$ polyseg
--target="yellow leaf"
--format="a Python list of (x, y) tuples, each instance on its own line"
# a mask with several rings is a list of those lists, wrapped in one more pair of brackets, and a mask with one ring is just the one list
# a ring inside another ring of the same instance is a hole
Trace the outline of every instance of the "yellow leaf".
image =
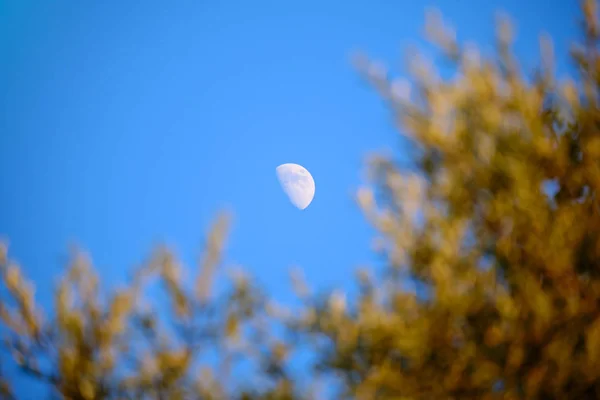
[(587, 328), (585, 333), (586, 341), (587, 359), (591, 367), (600, 365), (600, 316)]

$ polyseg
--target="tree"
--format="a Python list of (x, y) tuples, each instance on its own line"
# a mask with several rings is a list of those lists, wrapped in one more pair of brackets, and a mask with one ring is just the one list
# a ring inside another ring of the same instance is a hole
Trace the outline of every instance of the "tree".
[[(104, 297), (89, 259), (81, 252), (73, 252), (72, 260), (56, 291), (53, 317), (47, 321), (33, 301), (33, 287), (22, 275), (17, 264), (7, 259), (6, 246), (0, 248), (0, 269), (10, 299), (0, 304), (0, 316), (9, 333), (5, 342), (22, 372), (48, 383), (54, 394), (66, 399), (186, 399), (191, 398), (212, 399), (227, 398), (229, 379), (233, 363), (245, 352), (247, 359), (256, 359), (268, 368), (272, 383), (260, 392), (239, 389), (238, 398), (287, 398), (291, 389), (280, 372), (283, 345), (271, 336), (264, 323), (266, 304), (262, 295), (240, 271), (232, 275), (231, 284), (221, 296), (214, 296), (211, 287), (219, 263), (229, 217), (223, 214), (216, 222), (209, 235), (194, 287), (186, 285), (182, 275), (185, 271), (170, 251), (165, 248), (158, 249), (143, 267), (135, 271), (128, 286)], [(156, 277), (166, 293), (170, 307), (165, 314), (156, 303), (148, 303), (146, 293), (154, 288), (150, 280)], [(219, 361), (216, 367), (210, 368), (196, 362), (212, 350), (218, 350)], [(4, 382), (4, 396), (11, 397), (9, 386)]]
[[(61, 397), (72, 399), (137, 398), (315, 398), (289, 374), (285, 363), (296, 348), (315, 352), (314, 376), (337, 377), (340, 387), (337, 398), (384, 399), (600, 399), (600, 208), (597, 197), (600, 192), (599, 27), (595, 0), (583, 1), (583, 44), (574, 47), (572, 58), (579, 74), (577, 80), (557, 81), (552, 66), (552, 41), (542, 36), (542, 63), (532, 76), (524, 75), (511, 50), (512, 32), (506, 20), (499, 23), (496, 57), (484, 57), (473, 47), (460, 45), (437, 14), (432, 14), (428, 34), (452, 66), (453, 76), (445, 79), (418, 55), (414, 55), (412, 82), (392, 79), (369, 61), (362, 60), (360, 65), (388, 103), (401, 132), (414, 146), (414, 165), (405, 166), (389, 158), (376, 157), (371, 164), (373, 189), (361, 189), (357, 201), (382, 236), (377, 241), (388, 266), (376, 277), (368, 271), (359, 271), (360, 295), (348, 301), (340, 291), (327, 296), (312, 295), (298, 279), (296, 286), (303, 303), (302, 311), (291, 313), (275, 306), (249, 280), (237, 277), (228, 291), (212, 297), (209, 290), (224, 237), (224, 222), (217, 223), (208, 243), (195, 290), (180, 281), (178, 264), (171, 253), (161, 249), (133, 279), (131, 287), (101, 302), (89, 265), (78, 256), (56, 294), (55, 316), (46, 324), (40, 319), (30, 288), (2, 251), (0, 259), (1, 271), (12, 302), (2, 302), (1, 317), (11, 334), (7, 343), (22, 371), (47, 381)], [(158, 274), (171, 299), (173, 317), (170, 324), (161, 323), (158, 313), (141, 308), (142, 283), (149, 274)], [(241, 353), (254, 361), (266, 383), (242, 388), (223, 378)], [(218, 379), (199, 374), (194, 358), (207, 346), (220, 349)], [(274, 323), (285, 325), (286, 336), (275, 335)], [(406, 290), (405, 282), (412, 282), (417, 290)]]

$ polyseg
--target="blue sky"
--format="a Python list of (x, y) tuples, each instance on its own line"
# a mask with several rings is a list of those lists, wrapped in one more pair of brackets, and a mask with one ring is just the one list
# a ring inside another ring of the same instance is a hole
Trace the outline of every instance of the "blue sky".
[[(543, 30), (553, 35), (561, 73), (567, 69), (565, 53), (576, 32), (578, 9), (571, 0), (501, 1), (312, 0), (294, 1), (137, 0), (69, 1), (0, 0), (0, 234), (9, 239), (11, 252), (38, 286), (37, 295), (41, 302), (49, 301), (55, 279), (62, 269), (68, 245), (74, 242), (90, 252), (102, 278), (110, 284), (124, 281), (126, 271), (143, 260), (156, 243), (168, 242), (190, 266), (195, 262), (210, 221), (223, 206), (233, 210), (235, 219), (226, 254), (226, 261), (242, 265), (277, 298), (289, 301), (288, 269), (295, 265), (302, 267), (308, 280), (316, 287), (349, 286), (355, 267), (376, 261), (369, 248), (373, 234), (351, 197), (361, 180), (361, 170), (366, 153), (387, 148), (403, 153), (388, 113), (375, 91), (363, 82), (349, 61), (353, 50), (362, 50), (402, 71), (402, 47), (420, 42), (426, 6), (437, 6), (458, 30), (459, 39), (469, 39), (489, 47), (493, 36), (494, 11), (505, 10), (518, 23), (517, 53), (532, 67), (538, 56), (538, 34)], [(295, 210), (280, 189), (274, 167), (287, 162), (303, 164), (316, 180), (316, 197), (306, 211)]]

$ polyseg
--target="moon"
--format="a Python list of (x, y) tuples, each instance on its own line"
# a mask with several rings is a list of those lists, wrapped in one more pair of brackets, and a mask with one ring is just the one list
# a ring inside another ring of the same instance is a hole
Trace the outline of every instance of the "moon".
[(280, 184), (293, 205), (302, 211), (307, 208), (313, 200), (315, 191), (315, 183), (312, 176), (307, 169), (300, 165), (292, 163), (288, 163), (277, 166), (276, 170), (276, 174)]

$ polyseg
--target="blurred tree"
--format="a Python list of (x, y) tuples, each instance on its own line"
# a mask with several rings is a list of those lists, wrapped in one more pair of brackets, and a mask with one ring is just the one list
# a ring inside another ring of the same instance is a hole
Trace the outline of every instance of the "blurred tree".
[[(552, 66), (552, 43), (547, 37), (541, 37), (542, 63), (532, 76), (523, 75), (511, 50), (512, 30), (506, 20), (499, 23), (496, 58), (483, 57), (474, 47), (460, 45), (438, 15), (431, 13), (427, 33), (453, 67), (453, 76), (444, 80), (418, 53), (411, 56), (412, 82), (391, 79), (382, 67), (362, 59), (360, 65), (388, 102), (402, 133), (414, 143), (416, 167), (408, 168), (391, 159), (376, 156), (371, 163), (373, 189), (359, 190), (358, 201), (381, 235), (376, 244), (388, 263), (382, 274), (374, 277), (367, 271), (359, 271), (360, 295), (348, 301), (340, 291), (327, 296), (314, 296), (297, 276), (294, 283), (304, 307), (292, 313), (274, 305), (248, 280), (237, 276), (228, 290), (215, 296), (210, 289), (225, 234), (225, 221), (220, 219), (211, 233), (195, 288), (187, 288), (180, 277), (181, 269), (172, 254), (162, 249), (134, 277), (130, 287), (102, 301), (95, 278), (86, 259), (78, 254), (56, 293), (55, 316), (45, 322), (33, 300), (33, 290), (3, 250), (0, 254), (1, 272), (9, 297), (0, 304), (0, 314), (8, 335), (5, 343), (22, 371), (47, 382), (56, 393), (67, 399), (104, 399), (137, 398), (176, 399), (258, 398), (271, 399), (313, 398), (317, 396), (287, 373), (287, 363), (295, 349), (306, 349), (317, 356), (312, 376), (337, 379), (337, 398), (380, 399), (600, 399), (600, 184), (600, 59), (598, 55), (599, 27), (595, 1), (583, 1), (583, 44), (575, 46), (572, 53), (579, 79), (557, 82)], [(158, 274), (171, 299), (172, 313), (166, 323), (156, 310), (142, 307), (143, 285), (151, 274)], [(246, 388), (227, 378), (232, 365), (243, 356), (256, 361), (262, 381), (250, 381)], [(202, 370), (196, 361), (206, 349), (218, 350), (220, 366)], [(287, 336), (275, 335), (275, 322), (285, 325)], [(9, 397), (8, 387), (2, 382), (0, 390)], [(413, 282), (415, 290), (406, 290), (406, 282)]]
[[(194, 287), (189, 287), (181, 277), (185, 271), (168, 249), (159, 249), (143, 267), (135, 272), (130, 285), (104, 298), (89, 260), (81, 252), (74, 252), (71, 264), (55, 292), (54, 316), (48, 322), (33, 302), (33, 287), (21, 274), (19, 266), (7, 259), (6, 246), (0, 248), (0, 269), (8, 297), (0, 305), (0, 315), (6, 337), (4, 342), (21, 371), (50, 385), (53, 393), (64, 399), (228, 399), (229, 378), (233, 364), (240, 355), (268, 364), (273, 371), (278, 371), (262, 391), (253, 393), (237, 390), (236, 398), (288, 398), (291, 392), (278, 357), (282, 345), (271, 335), (264, 320), (266, 307), (263, 297), (240, 272), (232, 276), (232, 285), (219, 297), (210, 292), (219, 262), (228, 221), (227, 216), (221, 216), (211, 231)], [(169, 310), (147, 301), (145, 296), (152, 277), (157, 277), (171, 304)], [(217, 351), (219, 358), (217, 365), (208, 369), (200, 364), (204, 355)], [(10, 387), (1, 380), (0, 395), (11, 399)]]

